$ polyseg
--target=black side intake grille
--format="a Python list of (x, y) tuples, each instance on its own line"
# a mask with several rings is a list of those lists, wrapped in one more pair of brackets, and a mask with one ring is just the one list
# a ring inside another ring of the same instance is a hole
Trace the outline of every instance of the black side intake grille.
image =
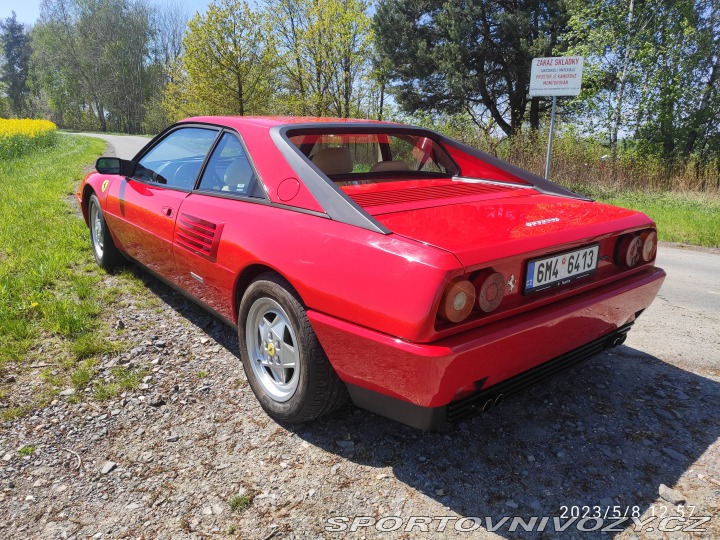
[(490, 387), (483, 389), (472, 395), (447, 405), (446, 412), (446, 418), (448, 422), (453, 423), (465, 418), (482, 412), (484, 405), (490, 400), (494, 401), (499, 396), (507, 397), (520, 392), (571, 367), (589, 359), (623, 342), (633, 323), (629, 323), (609, 334), (580, 347), (519, 374)]

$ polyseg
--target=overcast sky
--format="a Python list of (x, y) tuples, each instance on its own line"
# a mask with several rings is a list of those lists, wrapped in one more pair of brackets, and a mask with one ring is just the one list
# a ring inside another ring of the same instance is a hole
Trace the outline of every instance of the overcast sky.
[[(11, 16), (11, 12), (15, 11), (20, 22), (33, 25), (39, 17), (39, 7), (42, 0), (0, 0), (0, 19), (3, 20)], [(197, 11), (204, 11), (211, 0), (182, 0), (182, 2), (177, 2), (185, 5), (189, 14), (193, 14)], [(171, 2), (171, 0), (149, 0), (156, 4), (163, 5)]]

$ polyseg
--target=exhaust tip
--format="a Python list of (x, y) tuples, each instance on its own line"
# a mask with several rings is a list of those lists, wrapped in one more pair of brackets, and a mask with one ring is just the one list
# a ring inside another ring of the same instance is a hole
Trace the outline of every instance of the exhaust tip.
[(493, 399), (488, 399), (484, 404), (482, 408), (482, 411), (485, 412), (492, 408), (494, 401)]
[(612, 340), (611, 347), (616, 347), (622, 345), (626, 340), (627, 336), (626, 334), (622, 334), (617, 336)]
[(501, 394), (497, 396), (494, 402), (494, 406), (496, 407), (500, 405), (504, 400), (504, 396), (505, 395)]

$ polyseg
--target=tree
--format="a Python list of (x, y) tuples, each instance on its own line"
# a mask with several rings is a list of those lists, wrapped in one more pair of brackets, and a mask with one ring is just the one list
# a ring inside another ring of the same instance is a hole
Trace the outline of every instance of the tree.
[(90, 26), (94, 24), (106, 24), (111, 26), (92, 33), (92, 39), (104, 39), (106, 45), (102, 50), (103, 57), (107, 62), (108, 71), (107, 80), (108, 84), (107, 103), (109, 118), (122, 131), (128, 133), (140, 133), (151, 80), (151, 76), (148, 64), (152, 34), (151, 17), (152, 10), (148, 4), (142, 1), (131, 2), (119, 1), (115, 7), (111, 2), (103, 1), (104, 7), (116, 10), (114, 14), (97, 12), (87, 19), (82, 21), (80, 31), (88, 35), (91, 31)]
[(151, 11), (151, 21), (152, 35), (150, 43), (150, 57), (148, 65), (149, 81), (144, 113), (142, 129), (143, 133), (157, 133), (173, 121), (163, 103), (167, 85), (176, 82), (174, 78), (175, 72), (173, 68), (182, 54), (182, 42), (189, 16), (183, 4), (169, 2), (164, 5), (158, 6)]
[(369, 74), (370, 67), (369, 58), (371, 51), (371, 21), (367, 15), (368, 5), (364, 0), (268, 0), (267, 11), (274, 35), (278, 36), (278, 47), (280, 55), (282, 95), (279, 100), (284, 112), (291, 114), (346, 117), (357, 114), (362, 107), (364, 78)]
[[(365, 72), (369, 68), (370, 36), (371, 20), (366, 16), (367, 4), (361, 0), (326, 0), (322, 2), (317, 2), (314, 7), (319, 23), (310, 34), (310, 42), (319, 45), (316, 51), (320, 57), (323, 47), (326, 56), (324, 66), (329, 72), (331, 93), (330, 111), (334, 116), (347, 118), (358, 114), (359, 104), (355, 98), (359, 95), (357, 86)], [(325, 39), (315, 40), (315, 32), (325, 31)]]
[(386, 104), (386, 96), (390, 79), (390, 74), (391, 66), (388, 58), (378, 55), (375, 48), (371, 60), (372, 69), (370, 73), (369, 80), (371, 98), (369, 106), (369, 110), (374, 117), (381, 121), (385, 118), (387, 105)]
[(268, 0), (266, 7), (269, 22), (273, 35), (277, 36), (281, 78), (283, 112), (290, 114), (308, 115), (313, 113), (310, 98), (312, 91), (310, 87), (311, 83), (314, 78), (307, 68), (308, 60), (305, 49), (306, 36), (311, 23), (308, 7), (310, 4), (304, 0)]
[[(712, 136), (720, 137), (720, 127), (717, 122), (720, 117), (720, 1), (714, 0), (706, 8), (704, 12), (706, 16), (702, 19), (699, 29), (700, 36), (699, 43), (699, 55), (700, 61), (698, 67), (700, 78), (700, 100), (696, 110), (688, 117), (689, 129), (685, 143), (683, 155), (688, 157), (699, 148), (700, 154), (704, 155), (706, 151), (711, 150), (707, 146)], [(714, 150), (719, 153), (720, 148), (716, 146)]]
[(720, 67), (720, 2), (715, 0), (574, 0), (568, 5), (571, 13), (567, 38), (571, 50), (586, 57), (585, 89), (576, 103), (581, 119), (593, 129), (595, 123), (608, 138), (614, 164), (618, 154), (618, 145), (621, 134), (632, 136), (634, 147), (661, 158), (668, 164), (668, 174), (677, 158), (687, 161), (695, 152), (702, 159), (717, 132)]
[(168, 85), (165, 101), (166, 105), (173, 115), (179, 117), (191, 114), (260, 114), (270, 112), (272, 107), (272, 99), (276, 86), (276, 72), (278, 61), (275, 43), (262, 16), (252, 11), (247, 3), (241, 0), (215, 0), (204, 15), (198, 14), (188, 23), (188, 30), (183, 41), (183, 54), (176, 68), (173, 82)]
[(5, 90), (10, 102), (13, 113), (17, 116), (21, 116), (25, 109), (25, 105), (28, 94), (27, 84), (31, 51), (29, 38), (23, 24), (17, 21), (16, 14), (13, 10), (11, 17), (0, 23), (0, 42), (2, 46), (4, 61), (2, 67), (2, 75), (0, 79), (5, 86)]
[(487, 123), (486, 114), (506, 134), (511, 135), (520, 130), (528, 115), (531, 128), (538, 129), (540, 119), (540, 100), (528, 98), (530, 66), (533, 57), (549, 56), (562, 50), (561, 33), (566, 21), (566, 13), (561, 0), (518, 0), (514, 2), (499, 0), (385, 0), (379, 4), (373, 21), (379, 53), (390, 60), (390, 76), (399, 104), (408, 112), (419, 110), (453, 114), (459, 112), (470, 113), (477, 124), (482, 126)]
[(697, 55), (697, 16), (693, 0), (676, 0), (672, 2), (660, 2), (653, 13), (652, 34), (648, 44), (655, 54), (643, 59), (643, 89), (638, 107), (636, 134), (655, 147), (669, 164), (675, 160), (684, 137), (686, 115), (696, 108), (693, 102), (698, 96), (695, 68), (700, 60)]
[(579, 101), (580, 109), (591, 123), (598, 121), (599, 130), (608, 136), (613, 165), (617, 160), (619, 134), (636, 123), (643, 78), (650, 74), (650, 58), (656, 51), (648, 45), (653, 42), (654, 20), (661, 0), (651, 0), (647, 2), (637, 2), (633, 0), (570, 0), (569, 7), (571, 15), (568, 25), (569, 30), (566, 37), (571, 51), (586, 58), (584, 82), (585, 89)]
[[(149, 90), (149, 48), (152, 35), (150, 6), (145, 0), (43, 0), (40, 19), (33, 32), (37, 50), (33, 64), (41, 85), (48, 90), (50, 101), (61, 118), (86, 127), (99, 127), (105, 132), (110, 125), (115, 129), (132, 133), (140, 131), (144, 113), (144, 106)], [(86, 125), (91, 117), (95, 126)]]

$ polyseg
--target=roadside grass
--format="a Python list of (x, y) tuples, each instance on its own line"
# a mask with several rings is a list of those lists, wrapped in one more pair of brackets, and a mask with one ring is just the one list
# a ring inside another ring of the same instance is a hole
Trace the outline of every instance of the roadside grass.
[(139, 386), (142, 380), (150, 372), (146, 369), (142, 368), (137, 368), (133, 369), (125, 367), (117, 367), (112, 369), (111, 373), (112, 377), (111, 381), (97, 381), (94, 386), (93, 391), (93, 397), (99, 401), (106, 401), (114, 398), (123, 391), (134, 390)]
[(644, 212), (657, 222), (660, 240), (710, 247), (720, 248), (720, 197), (713, 198), (703, 194), (695, 193), (687, 194), (666, 192), (658, 194), (632, 193), (622, 193), (608, 200), (609, 203), (627, 207)]
[(234, 495), (228, 500), (228, 504), (232, 512), (241, 512), (245, 510), (250, 507), (253, 501), (252, 495)]
[(33, 406), (27, 403), (22, 405), (9, 407), (4, 409), (0, 410), (0, 421), (4, 422), (8, 422), (24, 416), (28, 414), (33, 410)]
[(646, 214), (656, 222), (660, 240), (716, 248), (720, 247), (720, 195), (692, 192), (661, 192), (598, 190), (590, 193), (585, 186), (575, 189), (603, 202), (640, 211)]
[(36, 448), (34, 445), (24, 445), (18, 451), (21, 456), (29, 456), (33, 454)]
[(69, 349), (75, 358), (79, 360), (118, 352), (124, 349), (124, 344), (107, 340), (105, 337), (96, 333), (84, 334), (79, 336), (69, 344)]
[(70, 381), (73, 387), (78, 390), (83, 389), (87, 386), (95, 374), (96, 372), (97, 361), (93, 359), (87, 359), (80, 362), (76, 368), (70, 373)]
[(0, 163), (0, 254), (0, 369), (7, 361), (20, 361), (43, 333), (61, 336), (70, 342), (95, 330), (98, 324), (97, 317), (103, 306), (102, 289), (96, 286), (100, 280), (100, 272), (77, 272), (78, 266), (89, 261), (91, 254), (86, 248), (87, 236), (84, 223), (74, 214), (65, 197), (71, 194), (82, 173), (82, 164), (89, 163), (104, 150), (105, 142), (87, 138), (61, 137), (53, 148)]
[[(71, 387), (80, 390), (88, 386), (95, 375), (98, 357), (124, 349), (124, 344), (107, 339), (109, 331), (99, 315), (122, 296), (121, 287), (102, 287), (103, 272), (96, 267), (89, 246), (87, 226), (71, 206), (75, 204), (74, 193), (83, 173), (83, 168), (104, 152), (107, 143), (93, 138), (64, 135), (51, 147), (0, 162), (0, 299), (0, 378), (10, 369), (21, 374), (36, 362), (47, 366), (37, 377), (32, 402), (13, 403), (0, 411), (0, 419), (11, 420), (47, 403), (63, 388)], [(122, 287), (138, 288), (137, 280), (130, 271), (118, 276)], [(1, 390), (15, 401), (11, 386)]]

